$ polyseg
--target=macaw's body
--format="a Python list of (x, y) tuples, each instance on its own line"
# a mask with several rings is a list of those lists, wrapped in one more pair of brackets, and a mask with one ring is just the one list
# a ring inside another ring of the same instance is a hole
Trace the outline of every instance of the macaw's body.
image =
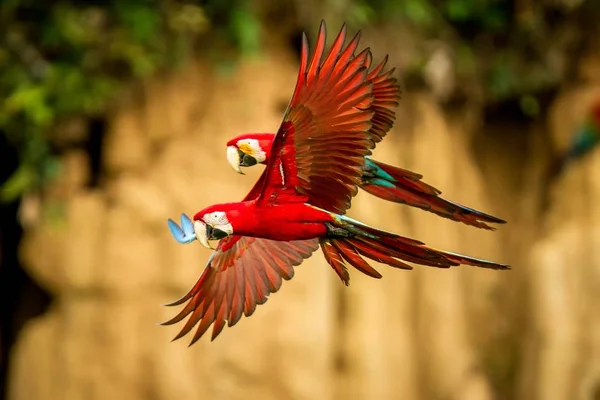
[[(326, 211), (302, 202), (292, 203), (286, 202), (282, 205), (263, 203), (258, 199), (236, 203), (221, 204), (205, 208), (194, 216), (194, 221), (202, 221), (200, 227), (205, 230), (208, 239), (215, 239), (215, 230), (220, 230), (219, 226), (230, 225), (232, 231), (239, 237), (250, 237), (281, 241), (319, 239), (322, 244), (328, 243), (336, 247), (344, 244), (352, 250), (377, 261), (388, 258), (392, 266), (408, 269), (413, 268), (396, 260), (392, 261), (390, 256), (424, 265), (447, 267), (465, 264), (494, 269), (504, 269), (503, 265), (433, 249), (425, 246), (422, 242), (370, 227), (348, 217)], [(344, 274), (340, 278), (348, 285), (349, 277)], [(199, 236), (204, 235), (203, 231), (195, 230)], [(386, 254), (378, 254), (378, 249)], [(226, 234), (229, 228), (222, 229)], [(378, 246), (375, 241), (382, 241)], [(343, 250), (341, 255), (347, 254)], [(351, 265), (353, 258), (349, 261)]]
[[(213, 324), (212, 339), (216, 337), (227, 323), (231, 327), (244, 315), (252, 315), (257, 305), (265, 302), (270, 294), (278, 291), (283, 280), (292, 279), (294, 266), (298, 265), (320, 246), (327, 261), (346, 285), (349, 281), (348, 264), (375, 278), (382, 277), (367, 261), (374, 260), (396, 268), (411, 269), (406, 261), (424, 265), (444, 268), (464, 264), (504, 270), (507, 266), (426, 247), (422, 242), (373, 228), (344, 216), (362, 180), (365, 158), (391, 127), (399, 91), (390, 71), (383, 71), (385, 61), (374, 67), (369, 49), (357, 53), (358, 34), (345, 47), (345, 28), (337, 35), (328, 54), (324, 54), (326, 34), (322, 23), (313, 56), (309, 61), (307, 40), (304, 35), (298, 81), (283, 121), (271, 145), (263, 174), (243, 201), (210, 206), (195, 214), (192, 221), (183, 215), (181, 228), (171, 220), (169, 226), (176, 239), (182, 243), (188, 243), (196, 239), (209, 248), (209, 240), (220, 240), (196, 284), (186, 295), (170, 305), (186, 304), (179, 314), (165, 324), (175, 323), (189, 316), (177, 339), (198, 325), (192, 344)], [(387, 92), (374, 95), (378, 80), (389, 80)]]
[(197, 341), (214, 322), (212, 340), (217, 337), (226, 324), (233, 327), (243, 315), (251, 316), (258, 305), (265, 303), (270, 294), (278, 291), (283, 281), (294, 277), (294, 268), (321, 246), (326, 261), (346, 286), (350, 281), (348, 265), (369, 276), (378, 279), (383, 276), (366, 261), (376, 261), (395, 268), (411, 270), (409, 262), (431, 267), (448, 268), (462, 264), (491, 269), (510, 269), (507, 265), (500, 264), (431, 248), (419, 241), (370, 227), (345, 216), (325, 211), (303, 203), (279, 205), (262, 205), (257, 200), (249, 201), (211, 206), (195, 214), (195, 235), (201, 242), (221, 238), (217, 248), (196, 284), (185, 296), (169, 306), (187, 304), (178, 315), (163, 324), (171, 325), (191, 316), (174, 340), (184, 337), (198, 322), (198, 327), (190, 345)]
[[(377, 161), (369, 157), (365, 157), (360, 184), (361, 189), (382, 199), (415, 207), (425, 210), (446, 218), (479, 228), (494, 230), (488, 223), (505, 223), (505, 221), (485, 213), (444, 199), (440, 197), (441, 191), (422, 181), (422, 175)], [(242, 173), (241, 168), (265, 163), (269, 156), (275, 134), (269, 133), (250, 133), (241, 135), (227, 142), (227, 157), (230, 164), (237, 172)]]
[[(415, 207), (434, 213), (442, 217), (480, 228), (494, 230), (488, 223), (506, 223), (502, 220), (483, 212), (440, 198), (441, 191), (422, 181), (422, 175), (365, 157), (361, 170), (361, 178), (358, 186), (369, 193), (382, 199)], [(384, 70), (385, 58), (383, 63), (369, 73), (368, 77), (372, 85), (372, 101), (370, 110), (373, 114), (370, 131), (371, 136), (375, 142), (381, 140), (392, 126), (395, 119), (395, 113), (390, 106), (400, 98), (400, 89), (392, 75), (393, 70)], [(275, 134), (271, 133), (252, 133), (241, 135), (227, 142), (227, 158), (230, 164), (238, 173), (242, 173), (241, 167), (248, 167), (258, 164), (265, 164), (269, 158)]]

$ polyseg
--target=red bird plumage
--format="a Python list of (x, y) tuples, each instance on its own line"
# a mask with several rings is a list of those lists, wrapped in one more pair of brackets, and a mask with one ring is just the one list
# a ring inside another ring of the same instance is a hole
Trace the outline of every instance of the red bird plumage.
[[(422, 181), (422, 175), (404, 169), (379, 162), (367, 157), (365, 161), (360, 187), (369, 193), (385, 200), (409, 205), (434, 213), (442, 217), (480, 228), (496, 230), (487, 223), (506, 223), (503, 220), (482, 212), (444, 199), (440, 197), (441, 191)], [(369, 73), (368, 78), (372, 83), (373, 87), (372, 95), (373, 99), (370, 108), (374, 113), (370, 133), (376, 142), (382, 139), (392, 126), (395, 119), (395, 113), (392, 107), (396, 105), (400, 95), (400, 88), (392, 75), (395, 69), (384, 70), (387, 58)], [(270, 154), (275, 134), (271, 133), (248, 133), (237, 136), (227, 142), (227, 149), (228, 161), (237, 172), (242, 173), (240, 166), (251, 166), (257, 163), (265, 164)]]
[(280, 128), (272, 143), (265, 170), (243, 202), (210, 206), (194, 215), (196, 237), (206, 246), (211, 239), (221, 239), (195, 286), (183, 297), (171, 305), (187, 303), (178, 315), (164, 324), (172, 324), (190, 316), (176, 339), (188, 333), (194, 326), (198, 326), (191, 343), (197, 341), (213, 323), (212, 340), (218, 335), (226, 324), (231, 326), (237, 323), (243, 314), (248, 316), (273, 293), (279, 289), (283, 280), (291, 279), (294, 273), (293, 267), (299, 264), (320, 246), (326, 259), (345, 284), (349, 283), (347, 264), (376, 279), (382, 277), (365, 259), (375, 260), (397, 268), (413, 269), (403, 261), (444, 268), (464, 264), (496, 269), (509, 268), (504, 265), (428, 248), (421, 242), (376, 229), (343, 216), (362, 181), (365, 158), (391, 127), (399, 91), (391, 90), (374, 101), (374, 82), (381, 76), (393, 79), (381, 72), (386, 60), (370, 71), (372, 58), (368, 48), (357, 54), (358, 34), (344, 47), (346, 31), (344, 26), (323, 59), (326, 37), (325, 26), (322, 22), (313, 56), (309, 61), (307, 39), (303, 36), (301, 64), (297, 84)]
[[(404, 204), (431, 212), (439, 216), (468, 225), (489, 230), (496, 230), (487, 223), (495, 223), (504, 224), (504, 220), (485, 213), (442, 198), (440, 190), (422, 181), (422, 175), (366, 157), (360, 188), (371, 194), (388, 201)], [(237, 172), (242, 173), (240, 167), (252, 166), (258, 163), (265, 164), (269, 156), (275, 133), (246, 133), (238, 136), (227, 142), (228, 150), (228, 158), (232, 166)]]

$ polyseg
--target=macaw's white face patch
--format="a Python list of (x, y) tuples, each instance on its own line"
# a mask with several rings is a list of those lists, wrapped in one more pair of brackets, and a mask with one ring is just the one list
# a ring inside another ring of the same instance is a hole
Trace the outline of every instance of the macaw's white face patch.
[(214, 227), (221, 225), (229, 224), (229, 221), (225, 212), (220, 211), (216, 211), (211, 213), (204, 215), (203, 219), (205, 223), (206, 223)]
[(266, 159), (266, 154), (260, 146), (258, 140), (254, 139), (240, 139), (236, 144), (239, 149), (246, 154), (256, 159), (257, 163), (263, 163)]
[(233, 226), (229, 221), (225, 212), (220, 211), (216, 211), (204, 215), (201, 219), (194, 222), (194, 230), (196, 238), (206, 247), (209, 248), (214, 249), (209, 242), (211, 240), (220, 240), (227, 236), (231, 236), (233, 233)]

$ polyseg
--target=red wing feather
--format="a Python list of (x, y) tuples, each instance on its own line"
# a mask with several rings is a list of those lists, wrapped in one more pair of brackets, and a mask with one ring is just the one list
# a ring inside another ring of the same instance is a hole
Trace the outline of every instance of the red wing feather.
[(334, 270), (339, 277), (346, 286), (350, 285), (349, 284), (350, 278), (349, 273), (343, 260), (339, 252), (333, 245), (331, 242), (325, 239), (321, 239), (320, 242), (321, 247), (324, 257), (327, 262)]
[(383, 276), (376, 270), (367, 263), (353, 247), (343, 241), (339, 240), (332, 240), (331, 243), (338, 251), (344, 260), (357, 269), (367, 275), (371, 277), (379, 279)]
[[(325, 24), (322, 22), (313, 56), (309, 61), (308, 40), (303, 36), (300, 70), (295, 89), (281, 126), (274, 140), (267, 167), (245, 200), (259, 198), (274, 202), (283, 195), (297, 200), (308, 201), (321, 208), (340, 213), (345, 212), (360, 183), (365, 158), (391, 127), (395, 118), (394, 110), (399, 98), (399, 87), (391, 76), (393, 70), (382, 73), (386, 60), (369, 72), (372, 60), (369, 48), (356, 55), (360, 32), (344, 47), (346, 32), (344, 25), (323, 61), (326, 39)], [(226, 324), (233, 327), (243, 315), (250, 316), (255, 310), (256, 306), (265, 302), (270, 294), (279, 290), (283, 280), (292, 279), (294, 268), (319, 247), (319, 239), (285, 242), (247, 237), (233, 236), (222, 240), (193, 288), (183, 297), (170, 305), (186, 304), (179, 314), (163, 324), (174, 324), (189, 316), (188, 320), (175, 339), (182, 337), (199, 325), (190, 344), (194, 343), (213, 325), (212, 340), (220, 333)], [(350, 278), (342, 260), (346, 259), (355, 267), (372, 276), (380, 275), (358, 258), (363, 251), (360, 246), (336, 246), (323, 246), (325, 257), (346, 284)]]
[(325, 56), (326, 28), (322, 22), (314, 51), (310, 60), (306, 36), (303, 36), (300, 69), (296, 86), (282, 124), (274, 140), (266, 170), (265, 184), (261, 197), (262, 201), (276, 202), (285, 193), (301, 197), (311, 204), (330, 211), (343, 214), (350, 205), (351, 198), (357, 193), (357, 187), (360, 183), (364, 159), (392, 126), (395, 115), (392, 108), (396, 106), (399, 98), (399, 88), (390, 71), (383, 72), (385, 60), (369, 73), (372, 57), (368, 48), (356, 54), (360, 35), (358, 34), (344, 47), (346, 29), (344, 25)]
[(179, 305), (187, 302), (184, 308), (172, 319), (163, 324), (170, 325), (178, 322), (189, 316), (188, 320), (174, 340), (181, 338), (198, 325), (190, 345), (200, 339), (210, 326), (213, 325), (212, 340), (221, 332), (225, 325), (232, 326), (238, 322), (242, 315), (249, 316), (253, 314), (257, 306), (266, 302), (270, 294), (278, 291), (283, 281), (291, 279), (294, 274), (294, 267), (310, 256), (319, 246), (318, 239), (284, 242), (248, 237), (233, 236), (221, 240), (216, 251), (211, 256), (202, 274), (192, 289), (180, 299), (168, 305)]

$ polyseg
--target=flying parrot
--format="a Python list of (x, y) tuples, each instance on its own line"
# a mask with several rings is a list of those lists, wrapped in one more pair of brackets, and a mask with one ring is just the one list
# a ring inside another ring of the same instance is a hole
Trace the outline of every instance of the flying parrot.
[[(496, 230), (487, 223), (505, 223), (505, 221), (485, 213), (444, 199), (440, 197), (441, 191), (422, 181), (422, 175), (377, 161), (366, 156), (359, 185), (361, 189), (382, 199), (415, 207), (431, 212), (445, 218), (483, 229)], [(275, 134), (271, 133), (248, 133), (236, 137), (227, 142), (227, 158), (229, 163), (236, 172), (243, 174), (241, 167), (248, 167), (258, 164), (265, 164), (269, 157)], [(375, 104), (380, 96), (387, 93), (384, 89), (397, 88), (390, 79), (377, 79), (373, 85), (374, 89), (373, 94)], [(378, 118), (391, 124), (394, 115), (387, 108), (375, 109), (374, 119)]]
[[(372, 56), (368, 48), (357, 53), (360, 32), (344, 46), (347, 31), (344, 25), (325, 55), (326, 29), (322, 21), (314, 50), (310, 60), (307, 38), (303, 33), (300, 69), (296, 86), (280, 127), (272, 142), (263, 173), (243, 201), (210, 206), (196, 213), (191, 221), (184, 213), (180, 225), (169, 219), (169, 227), (174, 237), (181, 243), (190, 243), (196, 240), (210, 248), (210, 240), (220, 240), (197, 282), (187, 294), (169, 305), (186, 305), (176, 316), (163, 324), (170, 325), (189, 318), (174, 340), (185, 335), (198, 325), (190, 344), (197, 342), (212, 324), (212, 341), (218, 336), (226, 324), (233, 327), (243, 315), (252, 316), (257, 306), (266, 302), (269, 295), (279, 290), (283, 281), (293, 278), (294, 268), (320, 247), (327, 261), (345, 285), (349, 284), (348, 264), (373, 278), (381, 278), (381, 274), (370, 265), (367, 260), (377, 261), (399, 269), (413, 269), (406, 262), (435, 267), (446, 268), (463, 264), (492, 269), (510, 269), (507, 265), (500, 264), (431, 248), (418, 241), (371, 227), (344, 215), (363, 178), (366, 157), (392, 126), (399, 97), (399, 90), (394, 79), (384, 72), (385, 61), (372, 68)], [(377, 79), (388, 80), (383, 90), (376, 87)]]
[(597, 100), (592, 106), (584, 122), (574, 134), (571, 140), (570, 146), (559, 157), (553, 164), (550, 169), (550, 179), (555, 178), (562, 173), (569, 163), (579, 159), (589, 153), (600, 141), (600, 100)]

